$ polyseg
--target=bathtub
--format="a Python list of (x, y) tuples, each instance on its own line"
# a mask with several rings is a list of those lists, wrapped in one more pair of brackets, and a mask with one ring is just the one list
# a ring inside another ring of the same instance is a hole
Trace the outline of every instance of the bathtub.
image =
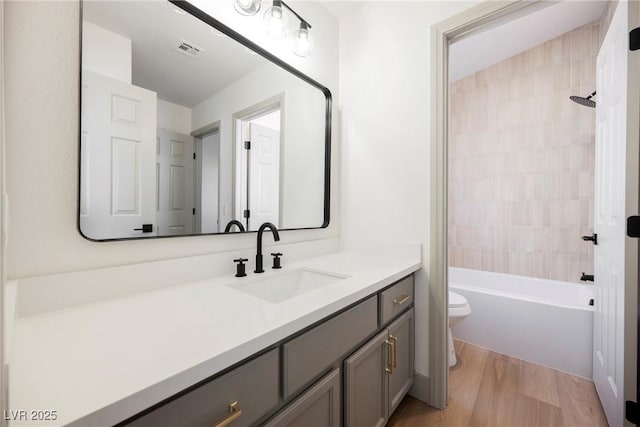
[(593, 307), (588, 304), (594, 296), (593, 286), (557, 281), (449, 267), (449, 289), (462, 295), (468, 300), (472, 313), (451, 329), (454, 338), (521, 359), (586, 378), (592, 379)]

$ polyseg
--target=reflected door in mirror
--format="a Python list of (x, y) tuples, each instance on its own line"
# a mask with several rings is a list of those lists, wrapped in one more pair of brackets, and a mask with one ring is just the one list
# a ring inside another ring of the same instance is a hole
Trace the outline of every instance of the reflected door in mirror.
[(148, 90), (121, 82), (89, 71), (83, 71), (82, 125), (81, 136), (83, 165), (81, 185), (80, 226), (84, 235), (94, 239), (104, 239), (154, 236), (157, 232), (146, 232), (137, 229), (144, 224), (155, 224), (156, 173), (155, 169), (156, 153), (155, 147), (156, 131), (156, 94)]

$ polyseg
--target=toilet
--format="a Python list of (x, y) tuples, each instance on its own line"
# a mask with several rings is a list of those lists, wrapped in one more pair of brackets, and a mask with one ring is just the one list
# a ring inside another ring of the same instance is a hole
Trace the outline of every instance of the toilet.
[(465, 318), (471, 313), (471, 309), (466, 298), (459, 294), (451, 291), (448, 291), (448, 310), (449, 324), (448, 335), (449, 357), (449, 367), (452, 367), (456, 365), (457, 361), (452, 335), (451, 328)]

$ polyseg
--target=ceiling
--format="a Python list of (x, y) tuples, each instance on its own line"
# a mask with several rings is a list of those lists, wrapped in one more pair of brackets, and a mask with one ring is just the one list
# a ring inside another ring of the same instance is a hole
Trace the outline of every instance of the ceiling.
[(450, 49), (449, 76), (451, 82), (455, 81), (488, 67), (579, 27), (600, 18), (606, 5), (606, 1), (563, 1), (554, 3), (548, 2), (549, 6), (528, 14), (477, 32), (451, 45)]
[(335, 0), (337, 1), (329, 0), (324, 0), (320, 2), (333, 16), (339, 19), (344, 16), (349, 15), (362, 6), (362, 1), (353, 1)]
[[(190, 108), (195, 106), (235, 81), (268, 63), (265, 59), (249, 51), (244, 47), (188, 14), (178, 14), (170, 3), (151, 1), (84, 1), (83, 6), (83, 19), (132, 40), (132, 83), (157, 92), (158, 98)], [(176, 50), (182, 39), (204, 50), (196, 57), (190, 57)]]

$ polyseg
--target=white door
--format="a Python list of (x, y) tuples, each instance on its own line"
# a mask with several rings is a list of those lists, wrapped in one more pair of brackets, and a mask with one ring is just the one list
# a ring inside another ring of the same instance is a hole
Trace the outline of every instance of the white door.
[(273, 129), (253, 123), (250, 124), (251, 145), (249, 156), (248, 203), (250, 213), (249, 224), (249, 230), (257, 230), (264, 222), (270, 222), (279, 228), (280, 171), (280, 133)]
[(223, 230), (224, 225), (219, 225), (219, 180), (220, 158), (220, 132), (217, 130), (202, 137), (198, 140), (197, 155), (197, 196), (196, 219), (198, 223), (199, 232), (204, 233), (216, 233)]
[(158, 231), (158, 235), (181, 235), (193, 233), (194, 214), (193, 216), (195, 190), (194, 185), (194, 161), (193, 156), (194, 150), (193, 137), (163, 129), (158, 129), (157, 146), (157, 165), (156, 176), (158, 189), (156, 200)]
[(625, 236), (626, 215), (630, 211), (637, 212), (637, 197), (630, 194), (637, 193), (638, 183), (628, 178), (637, 176), (638, 164), (632, 153), (637, 152), (638, 103), (637, 94), (628, 92), (636, 86), (632, 79), (638, 79), (637, 61), (629, 61), (628, 34), (629, 3), (620, 1), (597, 58), (596, 146), (594, 231), (598, 234), (598, 244), (594, 249), (594, 271), (596, 291), (594, 325), (594, 348), (593, 371), (595, 385), (610, 426), (614, 427), (623, 426), (626, 381), (631, 381), (631, 373), (635, 378), (635, 372), (624, 353), (637, 343), (625, 330), (625, 318), (635, 317), (635, 313), (625, 312), (625, 299), (635, 294), (634, 288), (638, 285), (636, 269), (629, 260), (636, 256)]
[[(80, 226), (84, 235), (93, 239), (101, 239), (135, 237), (146, 237), (156, 235), (156, 142), (156, 93), (145, 89), (83, 70), (82, 85), (82, 127), (81, 131), (82, 171), (80, 210)], [(142, 224), (152, 224), (153, 232), (142, 232)]]

